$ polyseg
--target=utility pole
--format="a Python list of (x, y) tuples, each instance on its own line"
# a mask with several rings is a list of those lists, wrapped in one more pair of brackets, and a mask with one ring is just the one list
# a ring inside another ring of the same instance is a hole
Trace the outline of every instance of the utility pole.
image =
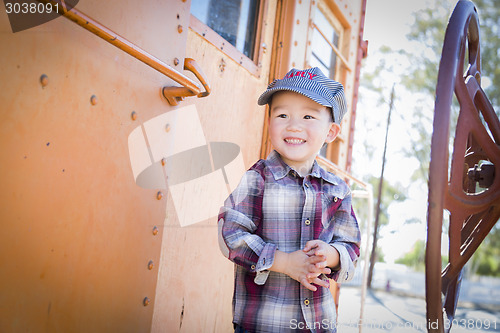
[(379, 182), (377, 204), (376, 209), (374, 229), (373, 236), (373, 242), (371, 254), (370, 259), (370, 263), (368, 277), (368, 288), (371, 288), (372, 279), (373, 275), (373, 271), (376, 258), (377, 238), (378, 238), (379, 224), (380, 208), (381, 204), (383, 181), (384, 177), (384, 173), (386, 158), (387, 143), (388, 139), (388, 134), (393, 106), (394, 98), (394, 90), (395, 84), (393, 84), (390, 99), (389, 111), (387, 120), (387, 124), (385, 138), (384, 149), (383, 153), (382, 162), (381, 173)]

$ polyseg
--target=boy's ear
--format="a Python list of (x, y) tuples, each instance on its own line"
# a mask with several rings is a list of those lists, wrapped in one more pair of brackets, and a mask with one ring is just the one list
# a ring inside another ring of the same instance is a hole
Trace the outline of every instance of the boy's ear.
[(325, 140), (326, 143), (330, 143), (334, 141), (335, 139), (339, 134), (341, 129), (340, 125), (332, 122), (330, 125), (329, 131), (327, 136)]

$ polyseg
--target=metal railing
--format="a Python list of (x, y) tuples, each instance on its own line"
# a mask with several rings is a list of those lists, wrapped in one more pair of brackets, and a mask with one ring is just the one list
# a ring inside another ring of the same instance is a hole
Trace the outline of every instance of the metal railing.
[[(49, 4), (58, 9), (58, 13), (111, 44), (178, 83), (183, 87), (166, 87), (166, 89), (173, 88), (169, 95), (173, 98), (176, 97), (181, 99), (187, 96), (193, 96), (204, 97), (210, 95), (210, 88), (206, 80), (196, 64), (191, 58), (184, 63), (184, 68), (193, 72), (202, 83), (205, 89), (204, 93), (201, 88), (197, 83), (141, 48), (75, 8), (68, 8), (63, 4), (56, 1), (46, 0), (36, 0), (44, 4)], [(172, 105), (172, 103), (166, 95), (164, 87), (163, 94)], [(176, 96), (175, 93), (180, 93), (180, 96)]]

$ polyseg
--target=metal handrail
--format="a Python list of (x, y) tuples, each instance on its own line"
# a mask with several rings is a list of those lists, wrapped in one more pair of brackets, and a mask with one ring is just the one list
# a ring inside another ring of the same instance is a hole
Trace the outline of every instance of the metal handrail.
[[(79, 25), (87, 30), (142, 62), (190, 90), (195, 95), (200, 95), (203, 89), (196, 83), (186, 76), (180, 73), (170, 66), (141, 48), (106, 27), (75, 8), (68, 9), (64, 6), (58, 5), (58, 13)], [(59, 2), (48, 0), (37, 0), (38, 2), (55, 6)]]
[(350, 174), (331, 161), (320, 155), (316, 155), (316, 160), (322, 165), (327, 168), (332, 170), (336, 174), (346, 179), (349, 179), (366, 189), (368, 186), (366, 183), (354, 177)]

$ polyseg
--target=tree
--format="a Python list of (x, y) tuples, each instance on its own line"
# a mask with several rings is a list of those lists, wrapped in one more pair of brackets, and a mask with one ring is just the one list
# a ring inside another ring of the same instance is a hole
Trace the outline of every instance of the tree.
[[(434, 2), (434, 6), (420, 10), (415, 15), (415, 22), (408, 36), (409, 40), (417, 42), (424, 46), (421, 53), (410, 53), (400, 50), (410, 58), (412, 66), (402, 82), (408, 89), (418, 92), (425, 92), (431, 96), (434, 96), (437, 79), (437, 71), (442, 49), (447, 21), (442, 18), (451, 15), (453, 8), (447, 1), (439, 0)], [(474, 2), (479, 14), (480, 30), (480, 49), (483, 87), (497, 113), (500, 114), (500, 72), (500, 20), (500, 9), (497, 0), (475, 0)]]
[[(425, 271), (425, 241), (421, 240), (417, 240), (414, 244), (411, 250), (398, 259), (394, 263), (403, 264), (417, 271)], [(442, 257), (442, 263), (443, 269), (448, 261), (448, 257)]]
[(412, 250), (401, 257), (394, 262), (396, 263), (403, 264), (409, 267), (413, 268), (418, 271), (424, 271), (425, 267), (425, 242), (422, 240), (417, 240), (413, 246)]

